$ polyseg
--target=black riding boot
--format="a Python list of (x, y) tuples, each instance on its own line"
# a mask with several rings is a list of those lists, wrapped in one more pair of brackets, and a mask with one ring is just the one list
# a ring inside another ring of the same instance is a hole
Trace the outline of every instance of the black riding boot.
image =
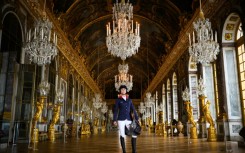
[(121, 136), (120, 136), (121, 148), (122, 146), (123, 153), (126, 153), (125, 144), (124, 138)]
[(132, 153), (136, 153), (136, 138), (132, 138), (131, 140), (132, 146)]

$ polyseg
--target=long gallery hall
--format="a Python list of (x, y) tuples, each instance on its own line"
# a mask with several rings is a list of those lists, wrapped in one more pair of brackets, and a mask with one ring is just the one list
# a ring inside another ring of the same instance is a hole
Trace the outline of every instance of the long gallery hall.
[(93, 152), (116, 153), (136, 152), (141, 153), (151, 152), (186, 153), (218, 153), (224, 152), (245, 153), (245, 44), (244, 34), (245, 28), (245, 0), (0, 0), (0, 130), (0, 152), (7, 153), (29, 153), (36, 152), (59, 153), (88, 153)]

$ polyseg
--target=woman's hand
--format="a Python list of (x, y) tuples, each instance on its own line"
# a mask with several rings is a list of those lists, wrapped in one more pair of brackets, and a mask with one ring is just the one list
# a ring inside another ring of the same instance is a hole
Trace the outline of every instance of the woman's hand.
[(115, 121), (113, 122), (114, 126), (117, 126), (117, 121)]

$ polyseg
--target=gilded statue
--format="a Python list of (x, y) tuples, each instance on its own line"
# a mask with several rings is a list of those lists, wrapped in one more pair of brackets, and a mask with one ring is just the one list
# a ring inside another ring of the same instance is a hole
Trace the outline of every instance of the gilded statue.
[(96, 117), (94, 120), (94, 126), (96, 126), (97, 127), (99, 123), (99, 119)]
[(50, 141), (54, 141), (55, 139), (55, 129), (54, 127), (58, 120), (59, 120), (60, 114), (60, 106), (61, 106), (60, 104), (56, 104), (53, 109), (53, 113), (52, 120), (50, 123), (48, 132), (48, 136)]
[(50, 127), (54, 127), (54, 126), (57, 122), (59, 120), (60, 114), (60, 104), (56, 104), (53, 109), (53, 113), (52, 120), (50, 124)]
[(211, 113), (209, 109), (210, 103), (211, 105), (210, 101), (207, 101), (205, 105), (204, 105), (202, 109), (205, 116), (206, 120), (210, 125), (210, 127), (214, 127), (214, 122), (212, 118)]
[(192, 127), (196, 127), (196, 122), (194, 121), (193, 114), (193, 108), (190, 104), (190, 102), (185, 102), (186, 106), (187, 113), (189, 122), (194, 126)]
[(43, 107), (43, 102), (37, 102), (36, 107), (36, 111), (34, 117), (33, 115), (32, 123), (32, 127), (35, 128), (36, 128), (36, 126), (37, 122), (40, 117), (42, 113)]

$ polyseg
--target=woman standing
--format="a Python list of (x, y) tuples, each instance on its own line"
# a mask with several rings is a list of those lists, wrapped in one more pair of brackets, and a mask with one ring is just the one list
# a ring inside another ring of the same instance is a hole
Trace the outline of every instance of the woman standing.
[[(115, 108), (114, 112), (113, 121), (114, 125), (119, 127), (120, 136), (120, 140), (123, 152), (124, 153), (126, 153), (125, 144), (124, 137), (125, 139), (125, 126), (128, 126), (132, 121), (130, 113), (132, 109), (133, 113), (134, 111), (134, 116), (136, 120), (138, 120), (138, 116), (137, 114), (134, 106), (131, 99), (129, 97), (127, 93), (127, 88), (125, 85), (121, 85), (119, 89), (120, 93), (115, 103)], [(132, 135), (131, 144), (132, 142), (132, 153), (136, 153), (136, 140), (137, 136), (136, 135)]]

